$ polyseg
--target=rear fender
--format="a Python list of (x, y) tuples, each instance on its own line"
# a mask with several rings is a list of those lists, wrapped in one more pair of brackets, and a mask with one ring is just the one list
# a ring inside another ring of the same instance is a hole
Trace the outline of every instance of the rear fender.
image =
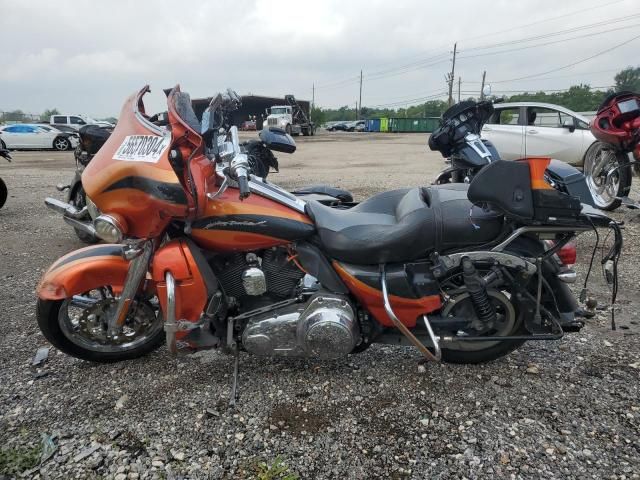
[(116, 244), (104, 244), (86, 247), (72, 252), (58, 259), (44, 274), (37, 288), (37, 294), (40, 299), (47, 300), (60, 300), (71, 297), (104, 285), (110, 285), (114, 288), (114, 292), (118, 293), (124, 283), (128, 269), (129, 263), (123, 256), (123, 246)]

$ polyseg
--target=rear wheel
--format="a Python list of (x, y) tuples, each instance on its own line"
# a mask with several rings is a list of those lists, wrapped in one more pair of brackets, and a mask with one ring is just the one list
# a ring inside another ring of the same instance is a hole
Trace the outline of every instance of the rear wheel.
[(6, 185), (2, 179), (0, 179), (0, 208), (2, 208), (6, 202), (6, 201), (8, 197), (8, 190)]
[(588, 186), (597, 207), (608, 211), (614, 210), (622, 204), (620, 198), (629, 195), (632, 181), (632, 173), (627, 155), (621, 152), (617, 152), (602, 142), (596, 142), (590, 146), (585, 155), (584, 162), (584, 172)]
[(112, 295), (110, 286), (105, 286), (72, 298), (61, 300), (37, 300), (37, 320), (42, 333), (53, 346), (67, 354), (84, 360), (105, 363), (138, 358), (158, 348), (164, 340), (162, 317), (158, 310), (148, 301), (140, 299), (133, 302), (124, 325), (118, 334), (108, 334), (107, 327), (109, 318), (114, 314), (117, 304), (117, 298)]

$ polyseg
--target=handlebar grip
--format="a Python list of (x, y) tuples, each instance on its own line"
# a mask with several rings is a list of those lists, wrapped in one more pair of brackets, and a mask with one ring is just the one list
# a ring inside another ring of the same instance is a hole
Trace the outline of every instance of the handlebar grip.
[(248, 176), (246, 175), (238, 175), (238, 183), (240, 194), (239, 198), (242, 200), (246, 198), (251, 194), (248, 181)]

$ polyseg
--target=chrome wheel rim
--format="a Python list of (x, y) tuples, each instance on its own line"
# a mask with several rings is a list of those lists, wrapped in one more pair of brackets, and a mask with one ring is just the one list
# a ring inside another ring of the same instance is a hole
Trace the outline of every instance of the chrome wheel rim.
[(86, 350), (103, 353), (120, 353), (137, 348), (154, 338), (163, 327), (161, 317), (148, 302), (134, 301), (123, 326), (118, 333), (112, 335), (107, 333), (107, 326), (109, 318), (114, 314), (117, 304), (117, 299), (105, 287), (66, 300), (62, 303), (58, 316), (59, 325), (66, 338), (74, 344)]
[(600, 147), (585, 158), (584, 168), (587, 184), (597, 207), (602, 208), (608, 207), (616, 201), (620, 185), (620, 176), (616, 156), (611, 150)]
[(54, 143), (54, 148), (55, 146), (56, 150), (62, 151), (67, 149), (67, 144), (66, 140), (62, 139), (56, 139)]

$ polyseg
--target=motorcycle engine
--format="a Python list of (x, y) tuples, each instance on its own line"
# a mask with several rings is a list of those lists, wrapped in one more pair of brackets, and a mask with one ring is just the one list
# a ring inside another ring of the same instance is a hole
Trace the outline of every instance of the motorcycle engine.
[(329, 359), (342, 357), (351, 352), (358, 342), (360, 335), (357, 321), (353, 309), (345, 296), (320, 292), (310, 297), (306, 302), (286, 306), (276, 310), (252, 317), (243, 332), (242, 343), (247, 350), (255, 355), (270, 356), (311, 357)]

